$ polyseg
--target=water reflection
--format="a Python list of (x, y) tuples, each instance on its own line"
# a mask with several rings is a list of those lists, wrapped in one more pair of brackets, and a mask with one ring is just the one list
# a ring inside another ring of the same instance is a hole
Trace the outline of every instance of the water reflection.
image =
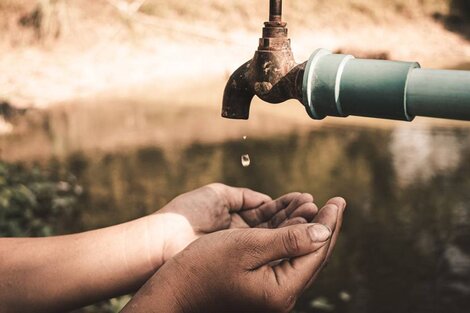
[(429, 127), (423, 127), (419, 129), (412, 129), (408, 127), (397, 127), (392, 134), (392, 139), (390, 143), (390, 150), (392, 154), (394, 167), (397, 177), (397, 181), (402, 185), (406, 185), (414, 183), (418, 181), (429, 181), (433, 177), (441, 173), (452, 172), (459, 166), (462, 156), (460, 149), (464, 148), (469, 143), (465, 141), (465, 137), (460, 136), (454, 131), (448, 131), (440, 130), (435, 132)]
[[(386, 130), (356, 128), (326, 127), (306, 134), (291, 134), (262, 139), (236, 140), (218, 144), (193, 144), (179, 152), (169, 155), (159, 148), (152, 146), (116, 153), (76, 153), (61, 161), (51, 161), (45, 166), (55, 170), (67, 170), (74, 173), (85, 190), (78, 230), (100, 227), (124, 221), (152, 212), (180, 193), (214, 181), (251, 188), (276, 196), (291, 191), (307, 191), (316, 195), (318, 203), (339, 194), (347, 198), (349, 206), (344, 227), (344, 232), (332, 261), (315, 286), (306, 293), (296, 308), (296, 312), (467, 312), (470, 301), (470, 133), (467, 129), (405, 128)], [(241, 168), (240, 156), (248, 153), (257, 159), (247, 168)]]

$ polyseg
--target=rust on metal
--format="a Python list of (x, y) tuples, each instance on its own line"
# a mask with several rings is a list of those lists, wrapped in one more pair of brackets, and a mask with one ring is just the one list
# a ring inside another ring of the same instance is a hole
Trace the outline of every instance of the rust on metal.
[(295, 62), (292, 51), (286, 23), (282, 21), (282, 0), (270, 0), (270, 10), (269, 21), (265, 22), (264, 26), (257, 50), (254, 55), (253, 59), (244, 64), (231, 75), (225, 89), (223, 101), (222, 116), (227, 118), (238, 119), (248, 119), (250, 106), (252, 98), (256, 95), (263, 100), (270, 103), (280, 103), (290, 99), (297, 99), (301, 101), (302, 95), (301, 91), (302, 83), (303, 71), (305, 67), (305, 63), (299, 65)]

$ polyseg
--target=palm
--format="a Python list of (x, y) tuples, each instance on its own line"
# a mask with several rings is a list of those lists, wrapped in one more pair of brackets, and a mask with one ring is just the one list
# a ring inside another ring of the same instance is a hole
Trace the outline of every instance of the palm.
[(275, 200), (272, 200), (262, 204), (259, 207), (243, 209), (237, 212), (231, 213), (231, 225), (227, 228), (276, 228), (299, 223), (305, 223), (312, 220), (318, 210), (313, 201), (312, 195), (307, 194), (291, 193), (283, 196)]
[(212, 184), (182, 195), (174, 199), (158, 212), (159, 214), (166, 213), (176, 214), (184, 218), (185, 223), (179, 223), (175, 230), (175, 236), (169, 254), (169, 258), (183, 249), (189, 244), (203, 235), (217, 231), (232, 228), (251, 228), (255, 227), (266, 228), (274, 228), (311, 221), (314, 217), (318, 210), (313, 202), (313, 198), (310, 194), (291, 193), (274, 200), (263, 194), (247, 189), (230, 187), (219, 184)]

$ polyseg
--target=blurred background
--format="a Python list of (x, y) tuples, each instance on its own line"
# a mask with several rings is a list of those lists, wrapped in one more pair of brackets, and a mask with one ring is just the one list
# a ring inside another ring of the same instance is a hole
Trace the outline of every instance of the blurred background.
[[(320, 204), (332, 196), (343, 195), (349, 204), (343, 235), (332, 261), (313, 288), (300, 299), (295, 312), (414, 312), (467, 312), (470, 305), (470, 129), (468, 123), (419, 118), (412, 123), (396, 122), (359, 118), (311, 120), (301, 105), (294, 101), (275, 106), (254, 100), (249, 121), (224, 120), (220, 116), (223, 89), (230, 74), (243, 63), (252, 58), (268, 14), (268, 0), (208, 0), (194, 1), (172, 0), (0, 0), (0, 236), (45, 236), (70, 233), (116, 224), (154, 212), (178, 194), (215, 181), (252, 188), (276, 197), (291, 191), (312, 192)], [(284, 0), (284, 19), (288, 24), (294, 54), (298, 62), (304, 62), (314, 50), (321, 47), (362, 57), (416, 61), (429, 68), (470, 69), (470, 0)], [(120, 297), (76, 312), (118, 312), (130, 297)], [(239, 158), (248, 153), (252, 163), (244, 168)]]

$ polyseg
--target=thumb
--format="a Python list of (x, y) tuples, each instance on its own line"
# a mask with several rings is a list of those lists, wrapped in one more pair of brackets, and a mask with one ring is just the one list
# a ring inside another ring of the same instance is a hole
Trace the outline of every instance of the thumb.
[(326, 244), (331, 236), (331, 231), (327, 226), (320, 224), (299, 224), (282, 228), (269, 230), (259, 229), (253, 232), (252, 242), (256, 248), (252, 250), (256, 252), (255, 261), (253, 268), (257, 268), (271, 262), (283, 259), (289, 259), (309, 254), (316, 251)]

